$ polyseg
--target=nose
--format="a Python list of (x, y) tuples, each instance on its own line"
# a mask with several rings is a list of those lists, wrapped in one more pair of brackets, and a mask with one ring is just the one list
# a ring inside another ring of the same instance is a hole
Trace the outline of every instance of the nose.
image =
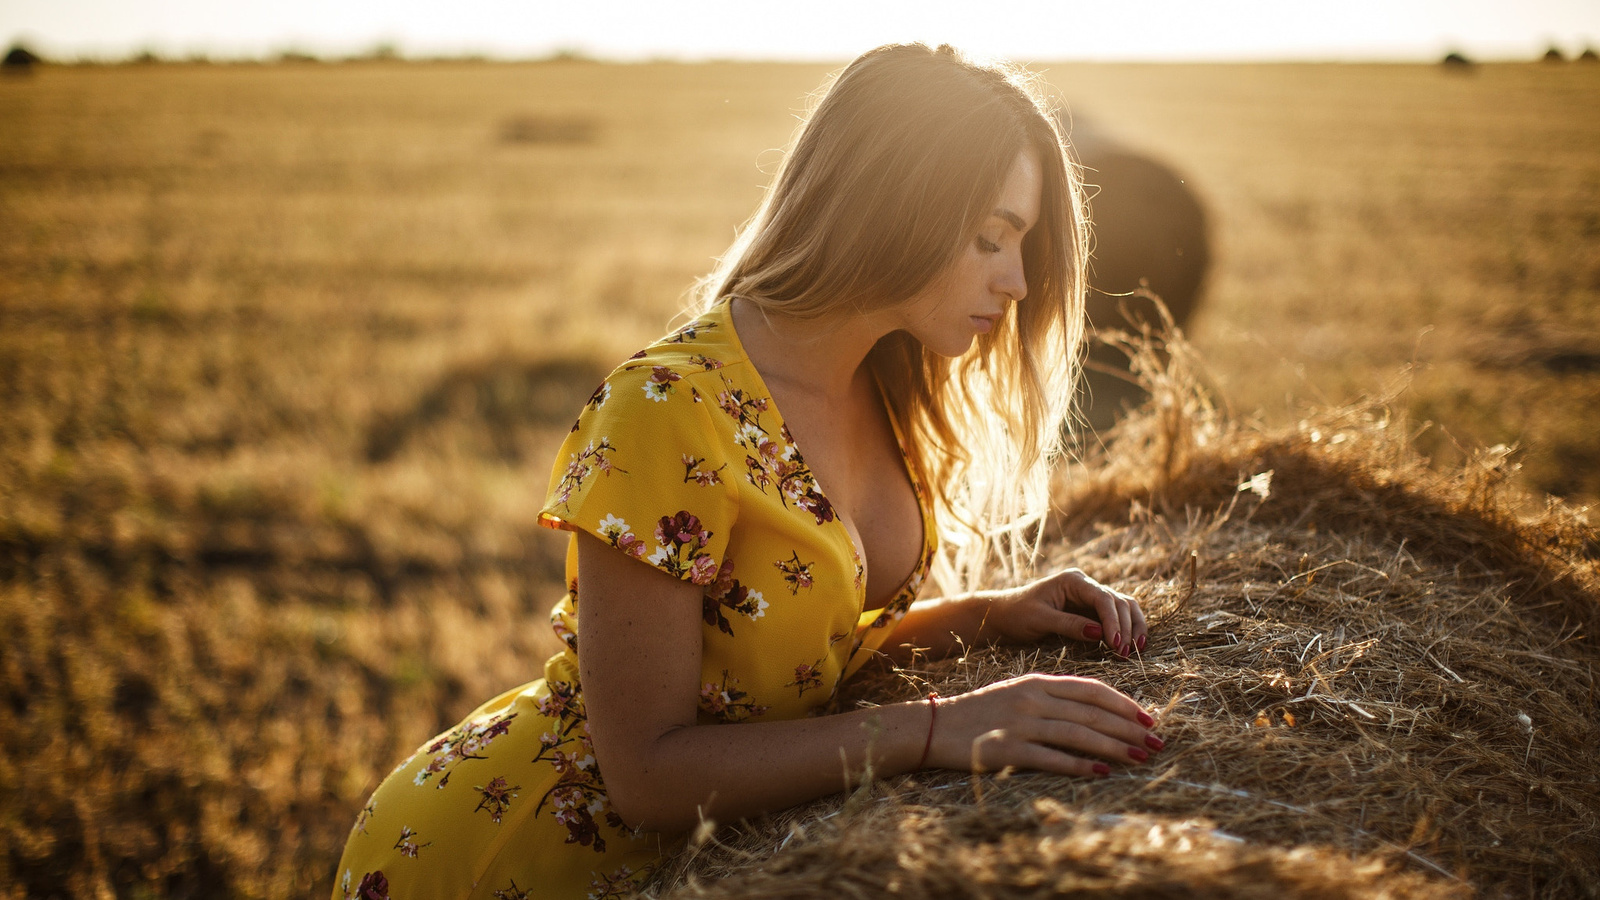
[(992, 290), (996, 293), (1006, 296), (1013, 304), (1024, 299), (1028, 291), (1024, 265), (1020, 250), (1015, 252), (1004, 254), (1005, 258), (993, 276)]

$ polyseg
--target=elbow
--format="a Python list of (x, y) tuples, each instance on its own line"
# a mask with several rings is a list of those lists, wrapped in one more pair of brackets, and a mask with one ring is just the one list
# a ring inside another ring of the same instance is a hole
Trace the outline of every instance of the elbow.
[(696, 780), (674, 771), (662, 763), (663, 755), (653, 747), (646, 752), (602, 759), (597, 754), (609, 808), (626, 827), (669, 834), (685, 832), (696, 826), (702, 818), (702, 803), (695, 802), (690, 785)]
[(611, 810), (626, 828), (670, 834), (686, 832), (697, 824), (700, 818), (698, 806), (686, 811), (683, 804), (675, 801), (662, 786), (671, 779), (645, 768), (616, 773), (617, 778), (607, 774), (605, 778), (606, 793)]
[(657, 811), (648, 790), (637, 789), (632, 773), (605, 769), (603, 778), (610, 810), (627, 828), (649, 830), (662, 830), (655, 824)]

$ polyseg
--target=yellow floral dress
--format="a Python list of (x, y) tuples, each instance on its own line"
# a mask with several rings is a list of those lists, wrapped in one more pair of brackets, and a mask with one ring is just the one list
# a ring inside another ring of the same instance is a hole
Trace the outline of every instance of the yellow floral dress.
[[(880, 648), (914, 599), (933, 559), (937, 539), (928, 496), (912, 465), (906, 464), (922, 513), (923, 553), (913, 573), (882, 610), (865, 610), (865, 570), (858, 550), (808, 467), (733, 329), (730, 308), (724, 303), (618, 366), (591, 397), (557, 457), (540, 522), (550, 527), (589, 532), (626, 554), (703, 588), (701, 724), (791, 719), (826, 711), (841, 681)], [(382, 783), (357, 818), (336, 874), (334, 897), (372, 900), (438, 898), (610, 898), (628, 893), (678, 838), (629, 829), (611, 809), (589, 742), (578, 665), (576, 537), (566, 557), (568, 592), (553, 610), (552, 623), (566, 648), (546, 662), (543, 679), (506, 691), (415, 752)]]

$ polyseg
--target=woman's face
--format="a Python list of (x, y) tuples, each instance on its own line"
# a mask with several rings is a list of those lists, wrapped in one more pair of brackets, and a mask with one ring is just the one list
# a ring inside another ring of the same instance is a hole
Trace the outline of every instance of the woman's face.
[(1043, 172), (1037, 153), (1030, 148), (1018, 153), (992, 211), (946, 271), (901, 307), (901, 327), (934, 352), (949, 358), (965, 354), (978, 334), (993, 330), (1009, 304), (1022, 300), (1027, 291), (1022, 254), (1023, 238), (1039, 219)]

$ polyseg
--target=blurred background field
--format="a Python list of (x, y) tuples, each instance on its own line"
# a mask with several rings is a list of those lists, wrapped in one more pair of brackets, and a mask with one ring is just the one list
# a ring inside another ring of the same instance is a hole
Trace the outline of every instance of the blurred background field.
[[(581, 402), (611, 365), (659, 333), (756, 203), (824, 66), (792, 64), (599, 64), (568, 60), (534, 64), (404, 63), (47, 67), (0, 81), (0, 733), (0, 890), (12, 896), (293, 896), (326, 894), (341, 841), (368, 790), (413, 746), (501, 689), (536, 677), (551, 641), (543, 618), (560, 589), (562, 542), (534, 526), (553, 452)], [(1075, 120), (1161, 159), (1190, 180), (1209, 212), (1214, 263), (1192, 331), (1218, 395), (1242, 416), (1292, 423), (1307, 407), (1391, 391), (1423, 428), (1418, 443), (1444, 463), (1479, 445), (1518, 444), (1524, 486), (1590, 504), (1600, 493), (1600, 104), (1600, 64), (1494, 64), (1459, 70), (1417, 65), (1039, 65)]]

